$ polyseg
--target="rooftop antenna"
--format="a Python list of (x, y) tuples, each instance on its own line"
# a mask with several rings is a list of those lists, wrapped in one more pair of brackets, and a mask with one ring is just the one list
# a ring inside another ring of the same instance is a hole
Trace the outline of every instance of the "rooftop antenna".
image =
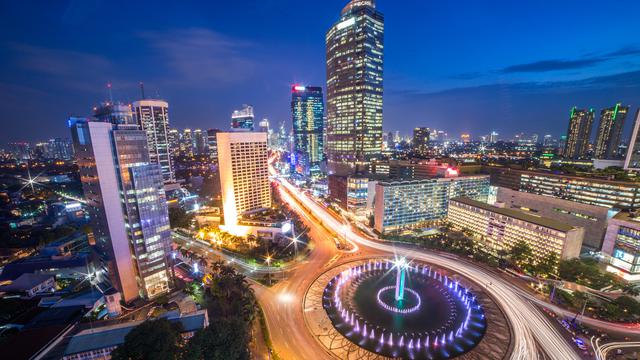
[(142, 81), (139, 83), (141, 92), (142, 100), (146, 99), (145, 98), (144, 87), (144, 85)]
[(109, 101), (112, 105), (113, 104), (112, 89), (112, 83), (110, 82), (108, 82), (107, 85), (109, 97)]

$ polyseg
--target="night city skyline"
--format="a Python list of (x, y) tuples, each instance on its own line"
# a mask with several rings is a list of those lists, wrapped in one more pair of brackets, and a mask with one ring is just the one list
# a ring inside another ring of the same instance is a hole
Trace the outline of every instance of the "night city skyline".
[(469, 360), (640, 360), (640, 29), (633, 16), (640, 11), (640, 1), (520, 1), (267, 0), (198, 2), (73, 0), (50, 1), (0, 3), (0, 335), (4, 358), (47, 360), (332, 360), (344, 359)]
[[(146, 5), (96, 2), (70, 2), (58, 7), (45, 2), (33, 8), (28, 4), (8, 3), (2, 5), (0, 108), (4, 124), (22, 124), (3, 131), (0, 141), (38, 140), (53, 136), (67, 136), (65, 121), (69, 115), (89, 116), (93, 106), (108, 98), (106, 84), (112, 82), (113, 99), (131, 103), (139, 98), (138, 82), (143, 80), (148, 97), (159, 97), (169, 102), (173, 128), (227, 128), (232, 110), (247, 102), (254, 106), (257, 120), (267, 116), (275, 127), (283, 120), (290, 129), (289, 99), (291, 83), (325, 87), (324, 34), (335, 19), (335, 8), (342, 8), (343, 1), (333, 1), (320, 6), (296, 2), (253, 2), (249, 5), (223, 3), (195, 6), (162, 5), (166, 10), (139, 17)], [(477, 137), (495, 130), (507, 138), (516, 132), (560, 135), (565, 132), (571, 107), (602, 109), (618, 102), (630, 105), (632, 115), (640, 105), (640, 45), (637, 40), (640, 30), (618, 13), (632, 14), (640, 9), (640, 4), (629, 1), (615, 8), (575, 1), (553, 4), (549, 2), (523, 7), (500, 1), (484, 8), (471, 2), (459, 4), (408, 2), (401, 7), (379, 0), (377, 5), (385, 15), (385, 64), (384, 131), (398, 130), (407, 136), (415, 125), (447, 130), (453, 137), (465, 131)], [(625, 132), (627, 138), (632, 123), (628, 121)]]

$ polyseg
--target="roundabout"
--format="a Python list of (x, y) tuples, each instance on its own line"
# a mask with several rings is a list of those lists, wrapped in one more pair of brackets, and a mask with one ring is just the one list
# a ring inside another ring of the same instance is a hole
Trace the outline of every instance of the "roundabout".
[[(413, 359), (486, 358), (487, 354), (496, 359), (505, 358), (509, 352), (510, 332), (504, 316), (493, 301), (466, 279), (447, 269), (439, 269), (423, 262), (407, 262), (403, 259), (380, 258), (350, 262), (329, 270), (318, 277), (308, 290), (303, 303), (305, 323), (317, 340), (336, 358), (370, 359), (397, 358)], [(498, 332), (487, 332), (492, 328)]]

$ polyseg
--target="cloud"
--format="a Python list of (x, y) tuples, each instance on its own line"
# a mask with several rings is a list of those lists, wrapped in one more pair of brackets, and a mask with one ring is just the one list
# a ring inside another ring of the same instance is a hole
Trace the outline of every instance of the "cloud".
[(178, 81), (191, 84), (206, 84), (210, 86), (234, 84), (251, 76), (256, 66), (254, 52), (256, 47), (253, 43), (232, 38), (210, 30), (201, 28), (191, 28), (166, 31), (146, 31), (139, 34), (142, 39), (149, 42), (150, 46), (158, 51), (161, 57), (165, 60), (169, 70), (175, 72), (174, 76), (168, 75)]
[(640, 54), (640, 48), (636, 46), (627, 46), (617, 50), (605, 53), (595, 53), (589, 54), (577, 59), (552, 59), (508, 66), (497, 72), (505, 74), (516, 73), (536, 73), (556, 71), (571, 70), (587, 68), (591, 67), (623, 57), (631, 56)]
[(49, 48), (24, 44), (12, 44), (11, 48), (18, 61), (18, 64), (25, 69), (42, 73), (47, 75), (58, 76), (72, 76), (81, 72), (85, 69), (89, 69), (95, 73), (104, 73), (112, 68), (111, 62), (102, 56), (70, 50)]
[(555, 60), (546, 60), (523, 64), (514, 65), (506, 67), (500, 70), (501, 73), (545, 72), (553, 71), (577, 69), (590, 67), (608, 60), (604, 58), (594, 58), (592, 59), (566, 60), (553, 59)]

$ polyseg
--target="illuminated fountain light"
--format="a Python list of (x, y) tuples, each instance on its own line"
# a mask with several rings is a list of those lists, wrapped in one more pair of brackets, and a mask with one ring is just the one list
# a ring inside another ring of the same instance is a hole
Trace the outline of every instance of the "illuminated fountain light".
[(399, 343), (399, 346), (402, 347), (404, 346), (404, 336), (401, 336)]
[(388, 343), (391, 346), (393, 346), (393, 333), (390, 333)]

